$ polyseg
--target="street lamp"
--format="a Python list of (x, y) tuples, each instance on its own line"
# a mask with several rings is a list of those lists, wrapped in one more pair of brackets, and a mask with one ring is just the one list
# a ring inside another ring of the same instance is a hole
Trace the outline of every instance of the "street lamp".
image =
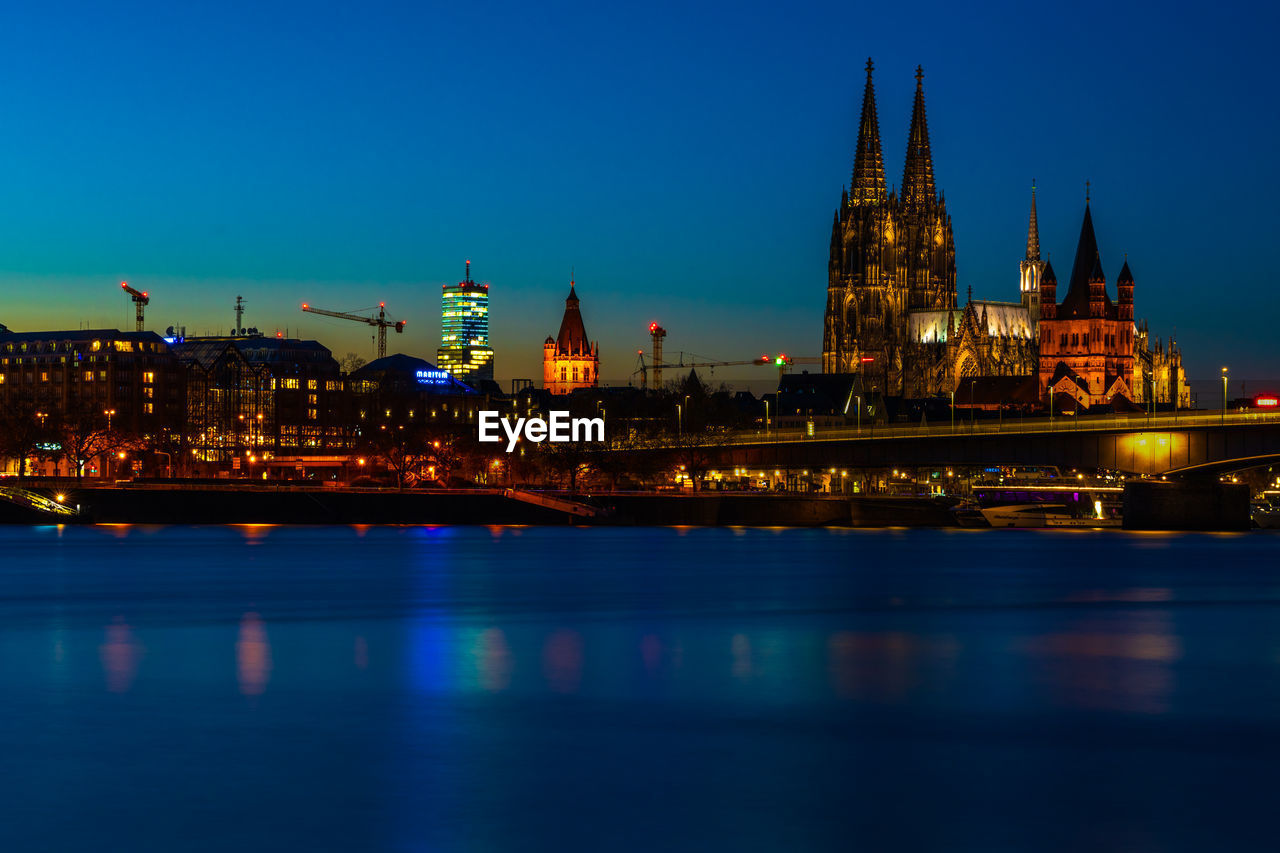
[(103, 412), (108, 420), (108, 431), (110, 432), (112, 428), (112, 417), (116, 414), (116, 410), (112, 409), (108, 409)]
[(1222, 376), (1222, 385), (1223, 389), (1222, 398), (1222, 412), (1220, 422), (1225, 425), (1225, 414), (1227, 407), (1228, 375), (1228, 367), (1224, 366), (1221, 370)]
[(676, 404), (677, 411), (678, 427), (678, 435), (682, 435), (682, 411), (681, 404)]
[(765, 420), (764, 424), (765, 428), (765, 437), (767, 438), (769, 434), (770, 419), (769, 416), (769, 402), (767, 398), (763, 400), (765, 411)]

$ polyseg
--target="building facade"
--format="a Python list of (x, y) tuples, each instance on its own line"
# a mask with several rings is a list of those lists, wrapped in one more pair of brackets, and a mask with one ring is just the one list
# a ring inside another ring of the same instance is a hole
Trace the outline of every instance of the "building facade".
[(183, 372), (164, 340), (156, 333), (102, 329), (94, 330), (22, 332), (0, 331), (0, 406), (11, 406), (21, 399), (32, 401), (47, 418), (62, 419), (87, 416), (100, 419), (114, 430), (138, 436), (153, 436), (176, 429), (182, 418), (183, 398)]
[(923, 95), (923, 74), (919, 67), (900, 194), (886, 190), (871, 63), (869, 59), (852, 175), (834, 217), (831, 234), (823, 348), (823, 373), (857, 373), (865, 393), (919, 399), (951, 394), (964, 382), (979, 378), (1036, 377), (1045, 402), (1054, 392), (1069, 395), (1063, 404), (1086, 408), (1113, 402), (1118, 395), (1130, 403), (1153, 397), (1158, 405), (1190, 405), (1179, 352), (1135, 340), (1133, 278), (1126, 262), (1116, 282), (1117, 301), (1110, 300), (1098, 253), (1088, 203), (1066, 297), (1060, 307), (1055, 301), (1057, 284), (1051, 265), (1041, 258), (1036, 189), (1033, 181), (1025, 254), (1019, 263), (1018, 302), (973, 300), (971, 288), (966, 306), (958, 306), (956, 260), (951, 219), (943, 196), (936, 187)]
[(1116, 280), (1118, 300), (1113, 302), (1107, 292), (1107, 283), (1097, 245), (1089, 202), (1086, 198), (1084, 217), (1066, 295), (1060, 305), (1056, 300), (1057, 281), (1050, 263), (1046, 265), (1041, 285), (1042, 295), (1039, 348), (1039, 373), (1042, 396), (1048, 401), (1051, 396), (1056, 397), (1055, 408), (1062, 408), (1068, 404), (1086, 409), (1096, 405), (1114, 404), (1119, 396), (1130, 403), (1134, 401), (1135, 328), (1134, 323), (1134, 280), (1126, 260)]
[(919, 67), (900, 196), (887, 191), (872, 76), (873, 64), (869, 59), (850, 188), (844, 192), (832, 226), (823, 350), (823, 371), (829, 373), (862, 372), (865, 385), (891, 395), (903, 395), (915, 381), (928, 393), (942, 391), (924, 376), (933, 374), (912, 363), (911, 313), (921, 311), (941, 312), (956, 308), (956, 266), (952, 226), (943, 196), (936, 189), (923, 95), (923, 73)]
[(274, 456), (334, 453), (351, 445), (351, 416), (339, 365), (328, 349), (316, 341), (247, 335), (243, 336), (187, 338), (172, 345), (173, 353), (186, 370), (186, 409), (183, 428), (193, 464), (230, 466), (247, 471), (247, 461), (262, 467)]
[(548, 337), (544, 343), (544, 388), (554, 395), (568, 394), (577, 389), (598, 387), (599, 358), (598, 343), (589, 342), (584, 326), (574, 285), (572, 281), (558, 335), (554, 338)]
[(464, 280), (452, 285), (444, 284), (442, 299), (441, 346), (437, 352), (437, 366), (464, 381), (494, 380), (494, 353), (489, 340), (489, 285), (473, 281), (470, 276), (470, 261), (467, 259)]
[(1155, 408), (1191, 408), (1191, 394), (1182, 363), (1182, 354), (1174, 339), (1170, 338), (1167, 346), (1157, 337), (1153, 343), (1145, 320), (1138, 324), (1135, 340), (1134, 391), (1134, 403)]

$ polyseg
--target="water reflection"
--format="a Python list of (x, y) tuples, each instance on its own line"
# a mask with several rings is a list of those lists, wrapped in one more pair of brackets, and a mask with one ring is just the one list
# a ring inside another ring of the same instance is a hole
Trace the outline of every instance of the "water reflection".
[(265, 625), (258, 614), (253, 612), (246, 612), (241, 619), (236, 647), (237, 675), (240, 692), (246, 696), (258, 696), (265, 692), (272, 670), (271, 649)]
[(104, 642), (99, 646), (100, 657), (105, 677), (107, 690), (114, 693), (125, 693), (131, 688), (137, 675), (141, 659), (145, 652), (143, 645), (135, 639), (131, 627), (118, 616), (116, 621), (106, 627)]
[(504, 632), (497, 628), (490, 628), (481, 632), (476, 640), (473, 653), (478, 671), (480, 684), (486, 691), (503, 691), (510, 685), (513, 666), (512, 656)]
[(583, 644), (581, 636), (578, 632), (570, 629), (560, 629), (551, 634), (546, 640), (543, 650), (544, 673), (548, 684), (553, 690), (563, 693), (571, 693), (576, 691), (581, 683), (583, 663)]
[(1033, 672), (1060, 704), (1085, 709), (1113, 710), (1133, 713), (1158, 714), (1167, 712), (1176, 684), (1173, 666), (1183, 655), (1181, 641), (1173, 634), (1167, 614), (1142, 612), (1125, 619), (1120, 613), (1114, 621), (1092, 619), (1080, 621), (1068, 632), (1054, 632), (1028, 638), (1015, 646), (1037, 664)]
[[(1113, 815), (1152, 815), (1160, 827), (1213, 808), (1265, 816), (1276, 757), (1274, 722), (1280, 711), (1280, 576), (1273, 570), (1275, 537), (1184, 537), (1153, 566), (1143, 538), (926, 532), (423, 528), (274, 528), (251, 548), (242, 528), (69, 529), (62, 536), (0, 528), (0, 666), (7, 676), (0, 752), (17, 768), (0, 797), (15, 814), (60, 817), (29, 822), (41, 836), (13, 843), (0, 824), (0, 849), (94, 849), (107, 836), (118, 849), (154, 849), (194, 831), (219, 850), (288, 845), (308, 849), (509, 850), (559, 831), (562, 849), (597, 849), (613, 826), (632, 833), (617, 849), (829, 850), (859, 844), (867, 849), (1266, 849), (1230, 836), (1232, 820), (1196, 836), (1142, 834)], [(194, 766), (209, 785), (172, 785)], [(939, 819), (903, 819), (924, 803)]]

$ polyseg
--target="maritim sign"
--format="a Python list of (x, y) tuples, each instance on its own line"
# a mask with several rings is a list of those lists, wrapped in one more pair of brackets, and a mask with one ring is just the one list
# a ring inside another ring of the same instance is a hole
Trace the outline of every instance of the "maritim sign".
[(550, 411), (548, 420), (539, 417), (514, 419), (502, 417), (498, 411), (486, 410), (479, 412), (479, 442), (494, 443), (503, 441), (505, 436), (507, 443), (506, 452), (513, 452), (520, 438), (536, 443), (547, 441), (559, 443), (604, 440), (604, 418), (571, 418), (569, 411)]

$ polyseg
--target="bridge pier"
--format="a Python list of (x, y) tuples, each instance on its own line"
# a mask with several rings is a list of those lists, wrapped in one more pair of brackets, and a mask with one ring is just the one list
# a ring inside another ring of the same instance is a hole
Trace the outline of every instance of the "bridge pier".
[(1126, 482), (1124, 491), (1123, 506), (1123, 527), (1132, 530), (1199, 530), (1226, 531), (1247, 530), (1251, 527), (1249, 487), (1244, 484), (1221, 483), (1214, 480), (1189, 479), (1165, 481), (1143, 480)]

